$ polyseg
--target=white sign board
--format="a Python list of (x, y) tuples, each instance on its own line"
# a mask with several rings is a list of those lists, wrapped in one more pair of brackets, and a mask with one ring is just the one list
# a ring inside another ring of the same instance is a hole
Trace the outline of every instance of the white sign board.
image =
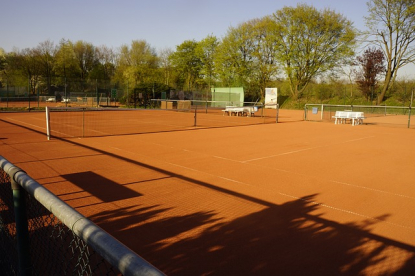
[(277, 107), (277, 88), (266, 88), (265, 91), (265, 108), (269, 108), (276, 109)]

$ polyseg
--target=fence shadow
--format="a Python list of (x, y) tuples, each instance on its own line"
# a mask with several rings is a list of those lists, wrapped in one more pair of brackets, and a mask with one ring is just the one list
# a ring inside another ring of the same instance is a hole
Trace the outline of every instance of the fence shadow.
[(62, 179), (63, 178), (87, 192), (93, 195), (99, 199), (104, 202), (109, 202), (127, 199), (141, 196), (141, 194), (135, 191), (130, 189), (102, 176), (90, 171), (85, 172), (75, 173), (62, 175)]

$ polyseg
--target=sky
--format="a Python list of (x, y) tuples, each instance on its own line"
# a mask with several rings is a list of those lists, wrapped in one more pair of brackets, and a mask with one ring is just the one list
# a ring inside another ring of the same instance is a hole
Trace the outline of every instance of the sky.
[(123, 45), (131, 45), (132, 40), (144, 40), (157, 50), (169, 48), (175, 50), (176, 46), (187, 40), (194, 40), (199, 41), (209, 35), (213, 35), (219, 38), (224, 37), (230, 27), (235, 27), (246, 21), (272, 14), (285, 6), (295, 6), (299, 3), (305, 3), (320, 9), (329, 8), (343, 15), (353, 22), (355, 27), (361, 30), (365, 29), (364, 18), (367, 14), (366, 0), (303, 0), (299, 1), (291, 0), (0, 0), (0, 47), (9, 52), (26, 48), (33, 48), (48, 39), (58, 46), (60, 39), (68, 39), (74, 42), (81, 40), (97, 46), (105, 45), (111, 48), (117, 48)]

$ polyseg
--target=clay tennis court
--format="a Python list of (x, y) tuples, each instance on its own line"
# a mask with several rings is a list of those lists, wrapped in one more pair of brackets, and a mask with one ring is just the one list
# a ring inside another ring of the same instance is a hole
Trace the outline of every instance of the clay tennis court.
[[(353, 126), (349, 124), (337, 125), (333, 123), (302, 121), (302, 111), (280, 110), (279, 123), (238, 125), (231, 127), (206, 127), (87, 138), (46, 139), (44, 113), (0, 113), (0, 154), (26, 171), (29, 175), (168, 275), (413, 275), (415, 271), (415, 188), (414, 129), (366, 125)], [(244, 117), (237, 120), (254, 119)]]

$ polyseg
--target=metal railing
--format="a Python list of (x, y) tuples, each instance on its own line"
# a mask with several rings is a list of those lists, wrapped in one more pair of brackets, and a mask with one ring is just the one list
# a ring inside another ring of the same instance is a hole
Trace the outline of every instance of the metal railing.
[(133, 275), (162, 275), (164, 274), (139, 256), (106, 232), (57, 197), (30, 177), (22, 170), (0, 156), (0, 270), (2, 275)]

